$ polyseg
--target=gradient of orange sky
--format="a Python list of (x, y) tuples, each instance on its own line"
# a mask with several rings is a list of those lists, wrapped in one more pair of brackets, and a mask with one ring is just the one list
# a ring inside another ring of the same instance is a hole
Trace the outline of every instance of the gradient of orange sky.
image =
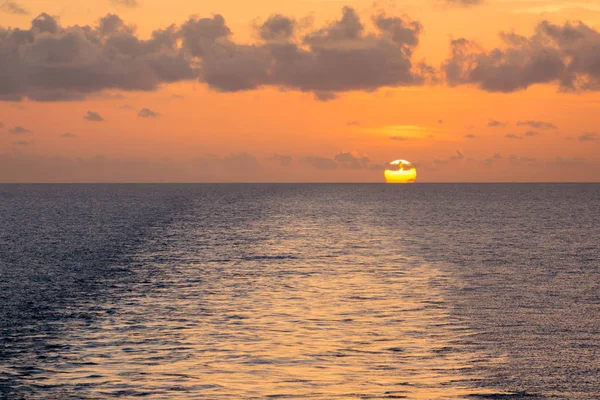
[[(320, 169), (300, 161), (309, 157), (334, 158), (336, 154), (349, 153), (380, 165), (400, 157), (416, 163), (420, 181), (600, 181), (600, 140), (578, 141), (581, 134), (600, 132), (600, 92), (561, 93), (555, 85), (538, 85), (514, 93), (490, 93), (468, 86), (449, 87), (443, 83), (405, 88), (381, 88), (373, 92), (349, 91), (330, 101), (318, 101), (312, 94), (270, 87), (235, 93), (219, 93), (196, 81), (166, 85), (153, 92), (106, 91), (75, 102), (0, 102), (0, 155), (4, 160), (0, 182), (33, 181), (383, 181), (383, 170), (338, 168)], [(499, 45), (498, 33), (506, 30), (529, 36), (538, 21), (547, 20), (561, 24), (568, 20), (582, 20), (591, 27), (600, 29), (600, 7), (591, 1), (555, 1), (489, 0), (485, 4), (469, 7), (450, 6), (441, 1), (350, 1), (309, 0), (285, 2), (270, 0), (253, 1), (223, 0), (216, 2), (140, 0), (137, 8), (118, 6), (108, 0), (19, 0), (28, 15), (0, 14), (0, 26), (27, 28), (34, 17), (42, 12), (59, 17), (62, 26), (92, 24), (107, 13), (116, 13), (130, 24), (135, 24), (141, 37), (147, 37), (152, 30), (183, 22), (191, 15), (207, 17), (220, 12), (239, 43), (256, 41), (254, 26), (276, 12), (300, 19), (309, 16), (314, 28), (339, 18), (343, 5), (353, 6), (367, 23), (371, 15), (382, 8), (388, 15), (407, 15), (425, 27), (414, 60), (425, 59), (437, 68), (448, 56), (450, 39), (461, 37), (475, 39), (487, 48)], [(221, 158), (245, 153), (253, 156), (259, 165), (254, 172), (217, 169), (204, 175), (205, 163), (193, 161), (205, 157)], [(552, 122), (558, 129), (541, 130), (516, 124), (527, 120)], [(106, 121), (95, 123), (83, 119), (88, 110), (99, 113)], [(156, 118), (139, 118), (138, 111), (144, 107), (161, 114)], [(289, 156), (293, 159), (287, 166), (272, 158), (274, 154)], [(16, 135), (8, 132), (19, 125), (32, 132)], [(68, 166), (52, 174), (53, 159)], [(73, 171), (75, 159), (85, 164), (82, 171)], [(525, 132), (534, 130), (538, 135), (525, 137)], [(17, 168), (24, 163), (32, 167), (23, 170)], [(76, 135), (72, 138), (60, 136), (67, 132)], [(102, 165), (91, 161), (102, 156)], [(490, 127), (491, 120), (502, 123)]]

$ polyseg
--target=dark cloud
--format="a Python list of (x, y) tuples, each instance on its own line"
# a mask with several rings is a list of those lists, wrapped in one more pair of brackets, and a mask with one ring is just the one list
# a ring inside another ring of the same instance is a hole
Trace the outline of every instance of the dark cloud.
[(524, 136), (529, 137), (539, 136), (540, 135), (539, 132), (535, 131), (529, 131), (525, 132)]
[(334, 93), (355, 90), (373, 90), (386, 86), (409, 86), (422, 84), (429, 73), (425, 65), (413, 65), (411, 59), (422, 29), (420, 23), (378, 14), (374, 19), (376, 33), (365, 33), (363, 23), (352, 8), (345, 7), (341, 19), (305, 35), (297, 41), (291, 39), (252, 45), (235, 44), (229, 37), (231, 32), (219, 15), (212, 19), (190, 20), (183, 25), (181, 32), (184, 48), (193, 56), (202, 59), (201, 79), (214, 89), (226, 92), (248, 90), (267, 85), (315, 93), (320, 100), (331, 99)]
[(102, 122), (105, 120), (104, 119), (101, 115), (96, 112), (92, 111), (88, 111), (86, 115), (83, 118), (91, 122)]
[(405, 141), (409, 140), (409, 137), (401, 136), (394, 136), (390, 137), (391, 140), (398, 141)]
[(354, 120), (355, 121), (351, 121), (347, 122), (347, 126), (360, 126), (360, 121)]
[(139, 2), (136, 0), (110, 0), (112, 3), (118, 6), (123, 6), (133, 8), (135, 8), (139, 6)]
[(293, 37), (296, 23), (295, 20), (279, 14), (272, 16), (258, 28), (260, 37), (264, 40), (286, 40)]
[(33, 132), (21, 126), (16, 126), (8, 131), (9, 133), (17, 135), (24, 134), (32, 133)]
[(439, 121), (438, 119), (438, 124), (444, 124), (444, 120), (440, 119)]
[(529, 120), (527, 121), (521, 121), (517, 122), (516, 126), (527, 126), (538, 129), (555, 129), (557, 128), (553, 123), (541, 121), (535, 121)]
[(475, 139), (477, 136), (473, 134), (468, 134), (463, 137), (470, 139)]
[(422, 30), (420, 23), (407, 19), (379, 14), (373, 17), (375, 32), (367, 32), (355, 9), (345, 7), (340, 19), (296, 38), (293, 20), (280, 15), (272, 16), (259, 29), (262, 41), (254, 44), (240, 44), (232, 40), (231, 31), (221, 15), (205, 18), (191, 18), (179, 26), (174, 25), (152, 32), (150, 39), (140, 39), (134, 27), (126, 24), (118, 15), (109, 14), (93, 25), (63, 27), (50, 15), (42, 14), (33, 20), (30, 29), (0, 28), (0, 99), (18, 100), (24, 97), (37, 101), (81, 100), (90, 94), (106, 90), (153, 90), (166, 83), (196, 79), (221, 92), (235, 92), (269, 86), (315, 93), (319, 100), (330, 100), (340, 92), (359, 90), (371, 91), (384, 87), (423, 85), (426, 80), (435, 78), (435, 69), (423, 63), (413, 63), (412, 58)]
[(195, 78), (197, 74), (177, 45), (177, 31), (174, 26), (153, 32), (150, 39), (144, 40), (138, 38), (133, 27), (126, 25), (118, 16), (110, 14), (103, 18), (94, 26), (79, 26), (61, 27), (56, 19), (46, 14), (42, 14), (33, 20), (29, 30), (0, 28), (0, 98), (18, 100), (24, 97), (39, 101), (79, 100), (92, 93), (96, 93), (106, 89), (127, 90), (155, 90), (160, 84)]
[(138, 114), (139, 117), (144, 118), (154, 118), (159, 117), (162, 115), (161, 114), (151, 110), (147, 108), (142, 108)]
[(491, 119), (488, 123), (487, 126), (490, 127), (503, 127), (507, 125), (505, 122), (503, 122), (496, 120)]
[(0, 124), (0, 129), (4, 128), (4, 125), (1, 121)]
[(18, 146), (25, 146), (30, 145), (34, 142), (25, 140), (18, 140), (20, 141), (15, 141), (14, 144)]
[(28, 15), (29, 13), (28, 11), (16, 2), (14, 1), (8, 0), (3, 2), (0, 6), (0, 11), (16, 15)]
[(533, 35), (526, 37), (511, 33), (502, 33), (503, 47), (487, 51), (474, 42), (462, 38), (451, 41), (451, 57), (442, 65), (449, 85), (472, 84), (484, 90), (492, 92), (510, 92), (525, 89), (534, 84), (557, 84), (560, 90), (600, 90), (600, 54), (597, 50), (600, 46), (600, 33), (582, 22), (559, 25), (544, 21), (538, 24)]
[(290, 165), (292, 161), (292, 157), (290, 156), (280, 155), (278, 154), (274, 154), (273, 156), (268, 159), (273, 160), (275, 160), (279, 162), (281, 166), (286, 166)]
[(514, 134), (508, 134), (504, 136), (509, 139), (518, 139), (518, 140), (522, 139), (522, 137), (518, 135)]
[(64, 133), (60, 135), (61, 137), (66, 138), (74, 138), (78, 136), (72, 133), (66, 132), (68, 133)]
[(578, 137), (578, 140), (583, 142), (598, 141), (600, 140), (600, 135), (596, 133), (592, 133), (586, 132), (584, 133)]

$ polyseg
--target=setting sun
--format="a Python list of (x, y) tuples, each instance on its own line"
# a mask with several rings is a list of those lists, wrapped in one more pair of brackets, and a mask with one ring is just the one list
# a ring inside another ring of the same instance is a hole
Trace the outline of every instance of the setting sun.
[(387, 183), (397, 184), (400, 183), (413, 183), (416, 181), (417, 173), (415, 168), (411, 162), (404, 160), (397, 160), (390, 163), (388, 167), (385, 171), (385, 179)]

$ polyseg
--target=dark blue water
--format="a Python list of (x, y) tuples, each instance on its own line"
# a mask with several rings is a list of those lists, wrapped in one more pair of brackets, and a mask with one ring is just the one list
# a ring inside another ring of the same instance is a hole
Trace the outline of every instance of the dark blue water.
[(600, 398), (600, 184), (418, 184), (407, 186), (365, 185), (0, 185), (0, 398), (14, 399), (183, 398), (404, 398), (427, 399), (485, 398), (587, 399)]

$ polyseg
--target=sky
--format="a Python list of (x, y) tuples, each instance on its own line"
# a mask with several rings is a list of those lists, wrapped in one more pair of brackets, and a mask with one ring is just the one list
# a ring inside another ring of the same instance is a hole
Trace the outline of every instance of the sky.
[(381, 0), (215, 1), (169, 0), (0, 0), (0, 182), (384, 182), (384, 169), (391, 160), (405, 159), (417, 166), (417, 182), (600, 182), (600, 4), (590, 0)]

